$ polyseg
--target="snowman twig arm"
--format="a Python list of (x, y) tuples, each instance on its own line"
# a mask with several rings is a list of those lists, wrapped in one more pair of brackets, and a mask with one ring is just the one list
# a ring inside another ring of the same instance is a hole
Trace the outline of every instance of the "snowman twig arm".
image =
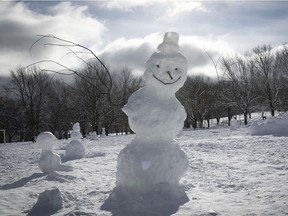
[[(92, 50), (80, 44), (78, 44), (69, 40), (63, 39), (50, 34), (47, 35), (36, 35), (40, 38), (34, 42), (31, 46), (29, 50), (30, 55), (32, 55), (32, 50), (36, 44), (40, 43), (41, 41), (45, 39), (54, 40), (59, 42), (61, 43), (45, 43), (44, 46), (52, 46), (63, 47), (69, 50), (69, 54), (74, 54), (76, 58), (80, 59), (86, 66), (90, 68), (95, 69), (95, 66), (89, 62), (85, 60), (78, 55), (78, 53), (85, 53), (73, 50), (73, 48), (80, 48), (93, 56), (100, 64), (104, 69), (106, 74), (108, 77), (108, 83), (99, 75), (101, 74), (96, 73), (98, 78), (103, 86), (105, 86), (106, 91), (102, 92), (103, 93), (109, 95), (110, 92), (112, 88), (112, 78), (110, 72), (106, 66)], [(70, 72), (72, 73), (62, 73), (59, 71), (49, 70), (45, 70), (43, 71), (48, 71), (64, 75), (74, 75), (74, 74), (78, 76), (86, 82), (94, 86), (98, 89), (100, 90), (95, 84), (91, 82), (82, 75), (77, 71), (70, 68), (56, 61), (50, 60), (43, 60), (34, 63), (28, 66), (26, 67), (28, 67), (42, 63), (52, 63), (57, 65)]]

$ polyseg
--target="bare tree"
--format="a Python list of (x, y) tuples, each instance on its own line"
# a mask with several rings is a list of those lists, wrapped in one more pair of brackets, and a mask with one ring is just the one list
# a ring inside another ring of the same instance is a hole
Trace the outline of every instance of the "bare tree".
[[(102, 124), (108, 112), (111, 112), (111, 108), (108, 108), (108, 99), (109, 95), (105, 91), (109, 81), (109, 78), (105, 72), (105, 70), (101, 64), (94, 62), (87, 65), (80, 71), (78, 73), (82, 77), (76, 76), (75, 78), (74, 87), (73, 91), (74, 91), (73, 103), (75, 108), (78, 115), (76, 118), (81, 124), (81, 126), (85, 127), (84, 124), (88, 124), (92, 126), (92, 130), (97, 132), (97, 134), (101, 133), (103, 125)], [(81, 78), (85, 76), (85, 79)], [(89, 79), (89, 82), (85, 81)]]
[(47, 113), (47, 124), (51, 132), (61, 139), (64, 138), (68, 139), (68, 133), (71, 128), (71, 122), (76, 121), (73, 117), (72, 111), (73, 109), (73, 104), (71, 104), (72, 98), (73, 96), (72, 91), (72, 87), (68, 85), (64, 82), (56, 79), (51, 81), (51, 86), (48, 93)]
[(215, 116), (217, 120), (217, 124), (219, 124), (220, 120), (220, 118), (224, 116), (228, 118), (228, 126), (232, 125), (231, 124), (231, 121), (233, 117), (236, 113), (237, 108), (237, 104), (235, 102), (233, 94), (233, 84), (231, 81), (227, 80), (222, 80), (219, 84), (217, 88), (219, 89), (219, 95), (217, 96), (217, 100), (218, 112), (219, 114)]
[(183, 105), (187, 113), (187, 120), (191, 122), (194, 129), (197, 128), (197, 122), (199, 125), (202, 128), (203, 120), (209, 120), (212, 111), (211, 106), (213, 99), (213, 94), (211, 86), (211, 81), (208, 77), (201, 75), (195, 76), (188, 76), (186, 81), (184, 85), (177, 93), (177, 97)]
[(225, 74), (228, 82), (225, 87), (231, 87), (232, 95), (232, 102), (234, 102), (244, 115), (244, 124), (248, 124), (248, 114), (254, 103), (259, 98), (256, 94), (255, 83), (255, 66), (253, 61), (249, 60), (249, 57), (246, 56), (245, 58), (237, 56), (227, 58), (223, 58), (221, 64)]
[(114, 127), (116, 131), (120, 131), (118, 130), (124, 131), (127, 135), (130, 130), (128, 122), (128, 118), (124, 112), (120, 109), (128, 102), (128, 98), (136, 91), (142, 86), (142, 78), (134, 75), (133, 76), (132, 69), (125, 67), (119, 72), (121, 73), (115, 73), (113, 77), (113, 87), (111, 93), (111, 97), (114, 102), (118, 106), (115, 106), (115, 112), (114, 110), (115, 118)]
[(276, 52), (276, 57), (278, 65), (280, 68), (280, 72), (284, 74), (282, 75), (287, 78), (288, 78), (288, 44), (285, 44), (279, 48)]
[(8, 142), (11, 142), (13, 138), (17, 133), (17, 132), (20, 128), (21, 124), (21, 110), (19, 102), (11, 97), (9, 97), (9, 93), (3, 88), (3, 90), (1, 90), (0, 97), (0, 128), (5, 130), (6, 135)]
[(11, 71), (11, 77), (9, 89), (14, 93), (15, 97), (21, 101), (21, 108), (23, 109), (25, 121), (26, 128), (23, 135), (23, 140), (32, 140), (45, 126), (45, 115), (47, 99), (47, 91), (49, 87), (51, 79), (47, 74), (40, 71), (35, 67), (27, 69), (20, 67), (17, 69)]
[(280, 68), (279, 71), (282, 75), (281, 80), (281, 87), (279, 93), (279, 99), (277, 104), (280, 111), (288, 111), (288, 94), (287, 96), (288, 89), (287, 85), (288, 79), (288, 45), (286, 44), (285, 44), (277, 51), (276, 56), (277, 59), (279, 64), (278, 64)]
[(230, 123), (232, 118), (234, 114), (233, 110), (234, 106), (232, 101), (231, 100), (231, 92), (229, 89), (231, 86), (224, 79), (224, 77), (225, 73), (220, 73), (218, 68), (221, 63), (222, 58), (223, 54), (219, 55), (217, 59), (215, 60), (211, 54), (209, 52), (205, 50), (205, 52), (211, 61), (215, 70), (215, 71), (217, 78), (217, 82), (213, 87), (214, 91), (213, 92), (213, 97), (215, 101), (213, 104), (213, 113), (218, 125), (219, 125), (221, 117), (226, 116), (228, 117), (228, 126), (230, 126)]
[[(110, 92), (112, 88), (112, 78), (109, 70), (102, 60), (100, 60), (96, 54), (92, 50), (87, 47), (69, 40), (57, 37), (53, 35), (38, 35), (39, 39), (30, 47), (30, 53), (32, 53), (33, 48), (35, 45), (44, 41), (44, 46), (50, 46), (62, 48), (67, 51), (66, 55), (72, 55), (84, 65), (84, 69), (73, 69), (69, 66), (63, 64), (57, 61), (51, 60), (45, 60), (39, 61), (33, 64), (28, 66), (29, 67), (36, 64), (36, 65), (44, 63), (50, 63), (59, 67), (59, 70), (55, 70), (45, 69), (45, 71), (64, 75), (74, 75), (78, 77), (75, 80), (76, 86), (80, 91), (78, 95), (86, 91), (92, 100), (90, 101), (84, 101), (87, 103), (82, 103), (84, 107), (83, 112), (75, 112), (78, 114), (78, 118), (82, 123), (81, 127), (84, 133), (87, 125), (91, 124), (92, 128), (99, 133), (99, 129), (100, 119), (102, 115), (98, 109), (98, 108), (102, 106), (95, 105), (107, 102), (103, 102), (107, 100), (112, 103), (110, 96)], [(77, 111), (81, 106), (75, 107), (75, 111)], [(78, 97), (79, 101), (83, 101), (82, 97)], [(90, 106), (92, 110), (90, 112), (87, 108)]]
[(279, 97), (279, 93), (282, 86), (281, 85), (282, 76), (281, 69), (281, 59), (277, 57), (270, 45), (262, 45), (264, 46), (259, 46), (253, 49), (254, 56), (253, 60), (255, 64), (255, 70), (257, 73), (258, 85), (261, 90), (263, 94), (264, 98), (269, 105), (270, 111), (272, 116), (274, 116)]

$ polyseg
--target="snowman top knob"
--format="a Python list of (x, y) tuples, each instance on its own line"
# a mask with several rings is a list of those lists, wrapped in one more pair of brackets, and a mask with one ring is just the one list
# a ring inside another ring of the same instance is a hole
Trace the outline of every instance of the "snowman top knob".
[(77, 121), (74, 125), (73, 123), (73, 128), (72, 126), (73, 130), (74, 131), (80, 132), (80, 125)]
[(158, 50), (164, 54), (170, 54), (179, 52), (179, 47), (178, 43), (179, 39), (179, 34), (175, 32), (166, 32), (164, 36), (163, 41), (158, 47)]

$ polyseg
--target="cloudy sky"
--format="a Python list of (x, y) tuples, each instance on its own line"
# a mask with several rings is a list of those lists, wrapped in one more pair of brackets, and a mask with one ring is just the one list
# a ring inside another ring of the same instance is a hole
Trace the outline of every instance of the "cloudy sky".
[(136, 73), (141, 74), (144, 69), (144, 63), (156, 49), (166, 31), (177, 31), (180, 36), (179, 44), (182, 53), (188, 57), (190, 68), (189, 73), (204, 73), (215, 77), (215, 70), (205, 50), (215, 59), (224, 54), (236, 52), (242, 53), (259, 45), (268, 44), (278, 47), (288, 41), (288, 1), (221, 1), (205, 0), (201, 1), (151, 0), (103, 0), (100, 1), (0, 1), (0, 76), (7, 75), (11, 69), (15, 69), (19, 65), (25, 66), (42, 59), (50, 59), (60, 61), (73, 68), (77, 61), (73, 60), (71, 55), (65, 55), (66, 50), (56, 47), (46, 47), (42, 44), (33, 47), (31, 55), (29, 53), (29, 47), (38, 39), (37, 35), (51, 34), (81, 44), (90, 48), (105, 61), (112, 71), (116, 72), (126, 66), (132, 69)]

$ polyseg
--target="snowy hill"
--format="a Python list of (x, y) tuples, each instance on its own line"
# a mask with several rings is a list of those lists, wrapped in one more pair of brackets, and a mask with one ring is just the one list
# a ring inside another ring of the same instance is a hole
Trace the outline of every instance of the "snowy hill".
[[(189, 169), (181, 182), (190, 201), (184, 205), (173, 215), (184, 216), (196, 215), (200, 216), (217, 215), (247, 215), (288, 215), (288, 165), (287, 160), (288, 150), (287, 146), (288, 137), (260, 136), (251, 136), (248, 128), (242, 127), (232, 130), (225, 128), (184, 131), (176, 138), (189, 159)], [(134, 139), (133, 135), (100, 138), (94, 141), (82, 139), (86, 152), (85, 158), (65, 162), (64, 164), (73, 167), (73, 171), (68, 172), (56, 171), (49, 174), (42, 174), (37, 165), (42, 150), (34, 143), (16, 143), (0, 145), (0, 216), (17, 215), (27, 215), (36, 203), (38, 195), (46, 190), (59, 189), (61, 196), (55, 194), (54, 205), (61, 207), (51, 215), (111, 215), (110, 212), (101, 211), (100, 207), (108, 197), (115, 185), (116, 160), (119, 152)], [(54, 151), (61, 155), (64, 151), (63, 147), (68, 141), (58, 141)], [(45, 204), (31, 215), (50, 215), (45, 213)]]

